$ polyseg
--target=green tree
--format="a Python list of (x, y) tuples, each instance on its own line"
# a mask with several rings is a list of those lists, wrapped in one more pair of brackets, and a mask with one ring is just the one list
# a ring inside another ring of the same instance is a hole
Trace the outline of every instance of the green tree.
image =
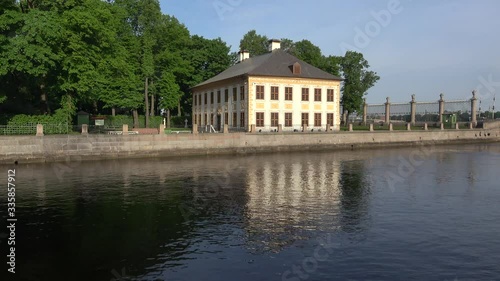
[(295, 43), (293, 40), (286, 38), (282, 38), (281, 41), (281, 50), (285, 52), (289, 53), (293, 55), (294, 53)]
[(252, 30), (247, 33), (243, 37), (240, 42), (240, 50), (246, 50), (250, 52), (250, 56), (258, 56), (264, 54), (268, 52), (268, 43), (269, 39), (265, 35), (261, 35), (257, 34), (256, 30)]
[(340, 76), (340, 71), (341, 67), (340, 65), (343, 58), (344, 57), (338, 56), (330, 56), (326, 57), (323, 57), (323, 62), (321, 66), (321, 69), (331, 74), (336, 76)]
[(184, 110), (189, 112), (191, 111), (192, 99), (190, 93), (190, 88), (224, 71), (230, 66), (234, 64), (234, 58), (230, 52), (230, 47), (221, 38), (211, 39), (207, 39), (197, 35), (193, 35), (191, 38), (192, 42), (190, 49), (190, 55), (188, 59), (191, 65), (191, 73), (180, 84), (182, 85), (181, 90), (186, 93), (182, 98)]
[(340, 75), (340, 63), (341, 57), (335, 56), (324, 56), (320, 48), (308, 40), (303, 40), (298, 42), (294, 42), (291, 40), (285, 38), (281, 40), (281, 49), (286, 52), (304, 61), (329, 73), (338, 76)]
[(142, 47), (142, 73), (144, 81), (144, 104), (146, 119), (146, 127), (149, 127), (149, 114), (150, 116), (149, 94), (148, 90), (154, 78), (156, 65), (156, 55), (159, 48), (157, 46), (157, 39), (160, 35), (159, 30), (161, 24), (162, 14), (160, 9), (159, 0), (139, 0), (140, 13), (137, 21), (138, 25), (137, 28)]
[(54, 11), (44, 11), (36, 9), (27, 10), (11, 9), (0, 15), (0, 49), (1, 53), (0, 60), (0, 74), (3, 78), (5, 87), (2, 91), (4, 96), (16, 97), (18, 104), (34, 100), (33, 93), (38, 93), (39, 100), (42, 113), (50, 112), (47, 97), (50, 85), (47, 85), (47, 80), (54, 79), (53, 69), (62, 62), (61, 49), (61, 44), (64, 37), (64, 28), (60, 17)]
[(188, 98), (192, 84), (193, 74), (195, 70), (191, 63), (192, 53), (196, 51), (191, 49), (193, 44), (189, 31), (177, 18), (167, 15), (163, 15), (163, 27), (162, 38), (164, 41), (159, 45), (163, 46), (163, 50), (159, 55), (159, 67), (156, 71), (159, 79), (168, 79), (162, 84), (171, 83), (170, 75), (164, 72), (169, 72), (175, 78), (175, 82), (179, 87), (183, 94), (179, 96), (175, 94), (173, 94), (177, 101), (176, 105), (170, 105), (167, 107), (163, 107), (163, 109), (167, 110), (167, 116), (170, 117), (170, 111), (177, 108), (177, 113), (180, 117), (182, 110), (182, 100)]
[[(107, 56), (101, 62), (99, 66), (99, 73), (101, 73), (103, 78), (96, 90), (99, 101), (104, 103), (103, 108), (110, 108), (114, 116), (117, 108), (137, 111), (143, 104), (143, 100), (144, 96), (140, 93), (143, 86), (140, 74), (140, 55), (139, 53), (140, 45), (129, 22), (129, 15), (125, 6), (116, 4), (111, 6), (113, 17), (114, 18), (113, 27), (116, 31), (116, 40), (113, 48), (114, 52), (111, 56)], [(138, 126), (138, 119), (134, 119), (135, 126)], [(133, 115), (138, 118), (138, 114)]]
[(16, 0), (0, 0), (0, 15), (4, 13), (4, 11), (13, 10), (17, 10), (18, 8), (16, 5)]
[(370, 71), (368, 70), (369, 66), (368, 62), (360, 52), (348, 51), (341, 60), (340, 65), (344, 80), (344, 83), (342, 87), (342, 95), (341, 102), (343, 109), (344, 116), (348, 116), (350, 112), (361, 111), (364, 97), (369, 89), (374, 86), (376, 82), (380, 79), (376, 72)]
[(294, 44), (294, 48), (292, 49), (291, 54), (304, 61), (318, 68), (322, 68), (324, 62), (324, 58), (322, 54), (321, 49), (308, 40), (302, 40)]
[[(115, 0), (113, 4), (118, 6), (124, 10), (126, 14), (124, 22), (129, 26), (123, 31), (124, 45), (131, 60), (132, 66), (130, 70), (134, 77), (139, 77), (142, 82), (138, 83), (136, 87), (143, 90), (142, 98), (143, 102), (141, 107), (132, 108), (134, 120), (134, 127), (139, 126), (138, 121), (138, 109), (143, 107), (146, 117), (146, 126), (149, 127), (149, 120), (150, 112), (154, 112), (154, 104), (156, 92), (156, 88), (154, 84), (160, 75), (158, 70), (159, 68), (159, 57), (164, 49), (162, 38), (164, 30), (163, 16), (161, 12), (158, 0)], [(135, 104), (136, 98), (131, 92), (131, 105)], [(139, 80), (134, 80), (135, 82), (126, 88), (133, 91), (135, 83)], [(152, 104), (148, 103), (151, 99)]]
[(211, 39), (206, 39), (195, 34), (192, 38), (192, 56), (190, 60), (194, 70), (194, 73), (192, 86), (202, 82), (220, 73), (226, 69), (231, 65), (230, 48), (221, 38)]

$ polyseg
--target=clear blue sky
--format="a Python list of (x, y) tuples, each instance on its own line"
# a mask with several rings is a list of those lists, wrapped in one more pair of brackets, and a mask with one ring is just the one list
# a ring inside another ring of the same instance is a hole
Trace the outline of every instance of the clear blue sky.
[(237, 51), (240, 39), (251, 29), (271, 38), (289, 38), (295, 41), (307, 39), (321, 48), (325, 55), (342, 55), (346, 48), (354, 48), (364, 54), (372, 69), (381, 76), (381, 80), (369, 92), (367, 98), (370, 103), (382, 103), (388, 95), (394, 103), (411, 101), (411, 94), (415, 94), (418, 101), (433, 101), (439, 99), (439, 93), (444, 93), (446, 99), (469, 99), (473, 89), (479, 89), (484, 111), (491, 104), (494, 91), (500, 99), (500, 1), (496, 0), (315, 0), (308, 1), (298, 0), (279, 1), (275, 0), (198, 0), (186, 1), (160, 0), (162, 11), (176, 17), (187, 26), (191, 33), (210, 38), (220, 37)]

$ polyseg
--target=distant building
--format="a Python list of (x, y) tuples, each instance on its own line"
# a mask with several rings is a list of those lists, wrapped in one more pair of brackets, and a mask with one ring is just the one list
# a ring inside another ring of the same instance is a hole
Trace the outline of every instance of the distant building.
[(192, 88), (193, 100), (193, 124), (200, 126), (213, 125), (215, 129), (220, 131), (223, 124), (227, 124), (230, 129), (249, 131), (254, 127), (258, 131), (274, 131), (281, 127), (283, 131), (320, 129), (325, 130), (328, 124), (332, 130), (337, 132), (340, 128), (340, 83), (342, 79), (317, 68), (281, 50), (279, 40), (271, 40), (269, 53), (251, 58), (249, 53), (245, 51), (239, 52), (239, 62), (218, 75)]

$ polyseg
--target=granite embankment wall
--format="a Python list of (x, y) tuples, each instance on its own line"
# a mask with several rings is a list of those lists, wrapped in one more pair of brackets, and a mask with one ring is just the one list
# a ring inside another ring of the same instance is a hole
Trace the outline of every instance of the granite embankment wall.
[(27, 162), (44, 162), (76, 160), (86, 160), (109, 159), (139, 157), (154, 157), (243, 153), (286, 151), (328, 150), (339, 149), (357, 149), (390, 146), (411, 146), (425, 144), (469, 143), (474, 142), (500, 142), (500, 129), (484, 130), (443, 130), (421, 131), (392, 131), (319, 133), (256, 134), (242, 133), (220, 134), (189, 134), (167, 135), (67, 135), (45, 136), (40, 137), (32, 136), (0, 136), (0, 163)]
[(488, 121), (483, 123), (483, 127), (481, 128), (488, 130), (496, 129), (500, 129), (500, 121)]

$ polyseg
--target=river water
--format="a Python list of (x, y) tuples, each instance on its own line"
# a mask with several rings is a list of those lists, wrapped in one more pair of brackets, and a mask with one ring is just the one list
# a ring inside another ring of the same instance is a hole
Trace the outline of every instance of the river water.
[[(500, 280), (500, 186), (499, 182), (500, 144), (445, 146), (371, 150), (167, 159), (151, 159), (84, 162), (74, 161), (55, 164), (23, 164), (2, 166), (2, 186), (6, 186), (8, 168), (16, 168), (16, 269), (15, 280), (321, 280)], [(3, 260), (2, 277), (6, 272), (7, 230), (2, 226), (0, 237)], [(7, 191), (2, 188), (0, 210), (2, 225), (7, 219)]]

